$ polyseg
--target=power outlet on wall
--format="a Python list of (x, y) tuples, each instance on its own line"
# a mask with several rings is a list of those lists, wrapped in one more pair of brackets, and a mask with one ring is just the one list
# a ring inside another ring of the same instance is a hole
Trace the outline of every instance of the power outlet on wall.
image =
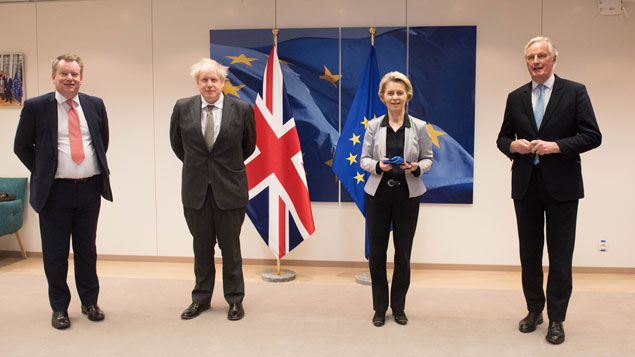
[(601, 239), (598, 246), (598, 250), (601, 252), (607, 252), (608, 250), (608, 243), (606, 239)]

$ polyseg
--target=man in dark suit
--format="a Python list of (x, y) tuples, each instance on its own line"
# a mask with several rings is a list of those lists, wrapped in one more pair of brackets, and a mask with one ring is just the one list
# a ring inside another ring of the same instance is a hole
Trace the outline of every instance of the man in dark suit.
[(79, 92), (83, 76), (83, 62), (78, 56), (68, 54), (57, 57), (52, 65), (52, 78), (56, 91), (25, 101), (17, 129), (14, 146), (15, 153), (31, 173), (30, 192), (30, 204), (39, 215), (44, 268), (48, 282), (50, 303), (53, 310), (52, 325), (59, 330), (71, 326), (67, 310), (71, 298), (70, 291), (66, 282), (68, 266), (69, 245), (72, 237), (76, 283), (82, 306), (81, 311), (92, 321), (104, 320), (104, 314), (97, 304), (99, 289), (99, 283), (96, 271), (96, 231), (102, 196), (112, 202), (106, 153), (109, 141), (108, 120), (103, 100)]
[(170, 131), (171, 146), (177, 157), (183, 162), (182, 175), (182, 200), (186, 222), (193, 237), (195, 284), (192, 294), (192, 303), (181, 315), (182, 319), (192, 319), (209, 308), (215, 281), (214, 247), (217, 241), (223, 257), (223, 288), (225, 298), (229, 305), (228, 320), (239, 320), (245, 315), (242, 303), (244, 296), (244, 284), (239, 236), (249, 198), (246, 172), (244, 161), (254, 152), (256, 143), (256, 132), (253, 109), (248, 103), (223, 95), (222, 91), (227, 75), (227, 68), (210, 59), (203, 59), (191, 67), (191, 75), (195, 79), (200, 95), (178, 100), (174, 107), (171, 118)]
[[(512, 197), (514, 201), (518, 227), (523, 289), (529, 313), (519, 324), (519, 330), (524, 333), (534, 331), (537, 325), (543, 323), (542, 312), (546, 301), (548, 316), (550, 321), (546, 338), (550, 343), (561, 344), (565, 337), (563, 326), (572, 289), (572, 259), (574, 247), (578, 200), (584, 197), (580, 154), (599, 146), (601, 142), (601, 135), (585, 85), (554, 76), (553, 71), (556, 63), (557, 51), (551, 40), (544, 37), (538, 37), (529, 41), (525, 48), (525, 58), (532, 81), (510, 93), (507, 100), (503, 123), (497, 141), (498, 148), (512, 160)], [(546, 220), (546, 238), (549, 257), (549, 271), (545, 298), (543, 287), (542, 257), (544, 242), (545, 216)]]

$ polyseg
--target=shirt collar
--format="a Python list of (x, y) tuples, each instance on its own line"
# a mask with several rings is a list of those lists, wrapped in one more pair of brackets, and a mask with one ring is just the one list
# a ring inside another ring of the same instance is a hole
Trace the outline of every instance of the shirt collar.
[[(548, 89), (552, 89), (555, 81), (555, 76), (552, 72), (552, 75), (542, 84)], [(532, 91), (536, 89), (536, 88), (539, 84), (532, 80)]]
[[(68, 99), (69, 98), (64, 97), (62, 94), (57, 91), (55, 91), (55, 98), (58, 103), (61, 104), (65, 103)], [(74, 96), (76, 97), (71, 98), (75, 103), (79, 103), (78, 95)]]
[(202, 95), (201, 96), (201, 108), (205, 108), (209, 105), (213, 105), (217, 108), (221, 109), (223, 108), (223, 104), (224, 96), (222, 92), (218, 100), (214, 103), (208, 103)]
[[(408, 128), (411, 127), (409, 116), (406, 112), (404, 115), (404, 119), (403, 126)], [(389, 119), (388, 118), (388, 114), (385, 114), (380, 124), (380, 126), (385, 127), (387, 128)]]

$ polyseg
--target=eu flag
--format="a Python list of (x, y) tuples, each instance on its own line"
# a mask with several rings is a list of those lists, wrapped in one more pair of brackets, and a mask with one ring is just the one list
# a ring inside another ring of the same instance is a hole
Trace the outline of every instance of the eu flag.
[[(360, 167), (361, 150), (368, 121), (385, 114), (386, 110), (385, 106), (380, 100), (378, 94), (380, 78), (375, 50), (374, 46), (371, 46), (367, 61), (345, 124), (337, 144), (333, 162), (333, 170), (341, 182), (353, 199), (363, 215), (366, 216), (365, 209), (365, 196), (364, 187), (369, 174)], [(366, 257), (368, 257), (368, 243), (366, 239)]]

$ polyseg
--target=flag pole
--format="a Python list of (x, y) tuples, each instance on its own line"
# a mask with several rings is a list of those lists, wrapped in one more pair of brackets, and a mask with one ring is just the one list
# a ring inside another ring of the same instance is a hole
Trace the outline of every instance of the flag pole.
[(375, 37), (376, 31), (376, 27), (371, 27), (369, 28), (369, 32), (371, 35), (371, 44), (374, 48)]
[[(270, 282), (285, 282), (294, 280), (296, 275), (295, 272), (288, 270), (281, 270), (280, 258), (277, 258), (276, 263), (276, 270), (270, 270), (266, 271), (261, 274), (261, 278), (265, 281)], [(272, 30), (274, 47), (277, 47), (277, 43), (279, 28), (275, 27)]]
[[(355, 279), (358, 284), (365, 285), (371, 285), (372, 283), (369, 270), (365, 272), (363, 272), (356, 275)], [(376, 27), (373, 26), (369, 28), (369, 32), (371, 36), (371, 46), (375, 46), (375, 41)]]

